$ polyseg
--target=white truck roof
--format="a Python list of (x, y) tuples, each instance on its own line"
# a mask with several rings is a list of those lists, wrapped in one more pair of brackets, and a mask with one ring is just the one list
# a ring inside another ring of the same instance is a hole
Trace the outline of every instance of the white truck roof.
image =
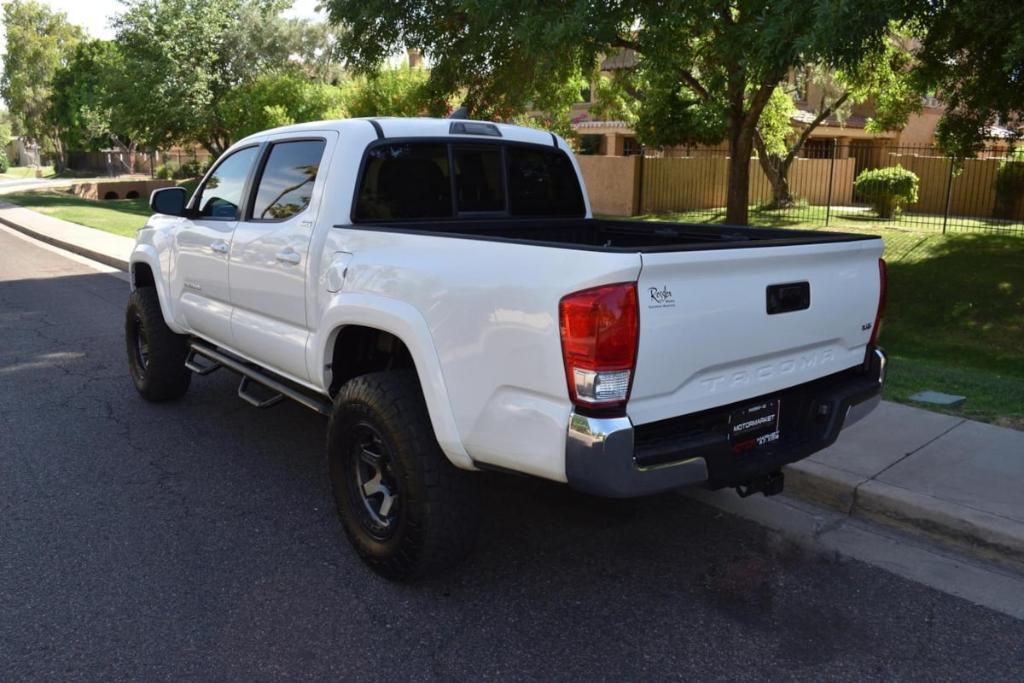
[(267, 135), (285, 133), (300, 133), (329, 130), (341, 133), (358, 128), (370, 127), (375, 122), (380, 128), (385, 138), (440, 137), (452, 136), (479, 140), (484, 135), (464, 133), (451, 133), (453, 123), (472, 123), (493, 125), (501, 134), (501, 139), (519, 142), (555, 146), (557, 139), (559, 147), (566, 149), (564, 142), (549, 132), (522, 126), (464, 119), (445, 119), (421, 117), (411, 118), (372, 117), (309, 122), (280, 127), (255, 134), (239, 142), (261, 139)]

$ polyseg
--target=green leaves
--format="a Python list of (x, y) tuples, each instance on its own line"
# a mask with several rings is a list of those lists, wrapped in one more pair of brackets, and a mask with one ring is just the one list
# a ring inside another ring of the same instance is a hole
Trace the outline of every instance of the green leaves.
[(65, 13), (52, 11), (46, 6), (32, 0), (12, 0), (3, 7), (3, 18), (6, 31), (6, 50), (3, 60), (3, 74), (0, 80), (0, 95), (8, 104), (16, 133), (45, 142), (49, 148), (63, 157), (58, 130), (49, 116), (51, 85), (54, 74), (69, 58), (75, 46), (85, 36), (80, 28), (68, 22)]
[(934, 89), (949, 107), (938, 131), (939, 141), (944, 150), (955, 156), (971, 156), (983, 145), (993, 125), (1002, 125), (1018, 135), (1024, 134), (1024, 3), (999, 0), (971, 0), (967, 2), (947, 2), (929, 3), (922, 15), (922, 47), (920, 53), (921, 66), (918, 75), (924, 87)]
[(905, 205), (915, 203), (918, 199), (919, 178), (916, 174), (897, 165), (897, 166), (865, 170), (859, 174), (854, 183), (854, 191), (871, 203), (881, 218), (890, 218), (899, 214)]
[[(254, 125), (285, 120), (324, 95), (313, 90), (299, 92), (286, 76), (325, 78), (336, 72), (327, 59), (334, 39), (326, 28), (303, 20), (284, 19), (280, 13), (289, 3), (269, 0), (131, 0), (116, 21), (117, 43), (131, 77), (120, 93), (132, 128), (141, 131), (146, 145), (155, 147), (195, 140), (218, 155), (245, 131), (252, 131)], [(262, 102), (255, 109), (241, 103), (247, 93), (259, 99), (276, 87), (301, 96), (300, 101)], [(241, 121), (239, 111), (252, 114), (250, 123)], [(282, 77), (276, 86), (265, 80), (270, 76)]]
[(796, 109), (790, 96), (780, 87), (776, 87), (762, 113), (758, 125), (758, 130), (763, 141), (765, 152), (770, 155), (781, 157), (789, 151), (788, 139), (796, 137), (791, 122), (791, 118)]

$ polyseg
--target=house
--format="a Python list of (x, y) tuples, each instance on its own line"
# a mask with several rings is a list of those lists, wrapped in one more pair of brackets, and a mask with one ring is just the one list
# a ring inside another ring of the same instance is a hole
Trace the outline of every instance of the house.
[[(874, 114), (874, 103), (870, 100), (852, 105), (842, 121), (832, 115), (813, 130), (801, 153), (801, 157), (812, 158), (830, 157), (834, 147), (837, 158), (856, 157), (858, 168), (876, 166), (885, 154), (899, 148), (909, 151), (931, 153), (936, 144), (936, 127), (946, 108), (935, 96), (922, 99), (921, 111), (911, 116), (900, 131), (871, 132), (865, 127)], [(571, 106), (570, 117), (573, 128), (578, 134), (580, 154), (623, 156), (643, 153), (634, 131), (626, 121), (604, 120), (590, 114), (593, 104), (592, 87), (581, 92), (581, 101)], [(795, 131), (814, 121), (813, 104), (821, 95), (820, 86), (814, 83), (809, 73), (794, 71), (788, 76), (796, 110), (790, 120)], [(599, 71), (610, 77), (616, 70), (633, 68), (638, 60), (632, 50), (626, 49), (602, 60)], [(660, 156), (690, 156), (704, 151), (710, 154), (725, 154), (724, 145), (719, 147), (678, 147), (657, 151)], [(994, 126), (992, 136), (996, 141), (1010, 137), (1009, 131)]]
[(13, 136), (5, 147), (5, 151), (12, 165), (17, 166), (40, 166), (40, 145), (36, 142), (28, 138), (21, 136)]

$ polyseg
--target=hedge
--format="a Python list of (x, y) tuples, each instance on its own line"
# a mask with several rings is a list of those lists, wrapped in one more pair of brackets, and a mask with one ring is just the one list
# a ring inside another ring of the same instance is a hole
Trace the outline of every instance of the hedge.
[(866, 170), (859, 174), (854, 184), (855, 192), (869, 202), (881, 218), (890, 218), (899, 214), (906, 205), (914, 203), (918, 200), (919, 179), (916, 174), (898, 165), (898, 166)]

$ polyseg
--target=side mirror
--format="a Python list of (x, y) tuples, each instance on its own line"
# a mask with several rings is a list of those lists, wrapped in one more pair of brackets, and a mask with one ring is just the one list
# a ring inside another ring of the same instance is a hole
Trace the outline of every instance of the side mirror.
[(185, 188), (179, 187), (160, 188), (152, 192), (150, 199), (150, 207), (155, 213), (173, 216), (184, 216), (186, 212), (187, 196), (187, 192)]

